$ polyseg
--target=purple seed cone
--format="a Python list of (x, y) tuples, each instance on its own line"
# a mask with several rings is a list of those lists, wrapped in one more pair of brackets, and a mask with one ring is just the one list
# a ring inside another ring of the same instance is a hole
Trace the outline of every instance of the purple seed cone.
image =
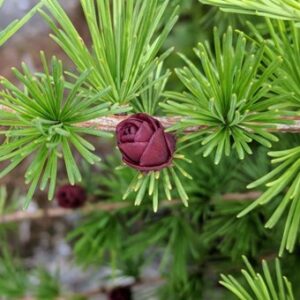
[(76, 185), (72, 186), (73, 185), (65, 185), (61, 187), (57, 190), (56, 196), (57, 200), (60, 207), (70, 209), (75, 209), (80, 207), (83, 206), (87, 198), (86, 194), (85, 189), (80, 186)]
[(118, 146), (122, 154), (124, 163), (131, 167), (140, 171), (158, 171), (170, 165), (171, 165), (176, 146), (176, 140), (173, 134), (165, 133), (163, 126), (158, 120), (144, 113), (140, 113), (131, 116), (127, 119), (118, 124), (116, 129), (117, 141)]

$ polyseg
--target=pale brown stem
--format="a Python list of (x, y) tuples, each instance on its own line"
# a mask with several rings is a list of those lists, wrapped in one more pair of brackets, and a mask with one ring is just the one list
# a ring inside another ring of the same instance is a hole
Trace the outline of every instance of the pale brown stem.
[(221, 196), (222, 200), (226, 201), (230, 201), (234, 202), (241, 201), (255, 200), (261, 196), (262, 194), (263, 193), (256, 191), (252, 191), (254, 192), (244, 193), (233, 193), (223, 194), (225, 195)]
[[(80, 123), (78, 123), (78, 127), (88, 128), (92, 128), (108, 132), (113, 132), (115, 131), (118, 124), (124, 120), (128, 118), (128, 116), (124, 115), (112, 115), (94, 119), (86, 122)], [(174, 125), (179, 122), (182, 118), (183, 117), (175, 116), (173, 117), (156, 117), (163, 125), (166, 129)], [(187, 132), (191, 132), (200, 130), (201, 128), (205, 128), (205, 126), (200, 126), (196, 127), (190, 128), (186, 130)], [(12, 109), (5, 106), (4, 105), (0, 105), (0, 110), (2, 110), (8, 112), (14, 112)]]
[(15, 222), (20, 222), (26, 220), (32, 221), (47, 218), (57, 218), (64, 217), (70, 215), (76, 214), (78, 212), (85, 214), (90, 213), (94, 211), (102, 211), (107, 212), (116, 210), (124, 208), (128, 206), (129, 204), (125, 202), (120, 202), (116, 203), (100, 203), (92, 205), (92, 204), (87, 205), (82, 208), (78, 210), (66, 209), (58, 207), (46, 209), (39, 209), (33, 212), (27, 211), (19, 211), (9, 214), (0, 216), (0, 224), (5, 224)]
[[(118, 124), (124, 120), (128, 118), (128, 116), (110, 116), (106, 117), (103, 117), (99, 118), (86, 122), (77, 125), (82, 127), (89, 128), (93, 128), (98, 129), (104, 131), (113, 132), (115, 131)], [(168, 128), (174, 125), (179, 122), (182, 118), (180, 117), (155, 117), (156, 119), (160, 121), (165, 128)], [(199, 130), (205, 126), (200, 126), (198, 127), (190, 128), (186, 131), (191, 132)]]
[[(89, 128), (93, 128), (108, 132), (115, 132), (117, 125), (122, 121), (129, 117), (127, 116), (119, 116), (113, 115), (99, 118), (78, 124), (79, 127)], [(279, 124), (274, 128), (269, 129), (269, 131), (276, 132), (283, 132), (300, 133), (300, 117), (287, 117), (283, 116), (281, 120), (287, 120), (287, 119), (295, 121), (295, 123), (291, 125)], [(162, 124), (166, 129), (178, 123), (184, 117), (176, 116), (170, 117), (156, 117)], [(206, 128), (207, 127), (200, 124), (199, 126), (190, 127), (185, 130), (186, 134), (187, 133), (195, 132)], [(0, 109), (9, 112), (14, 112), (10, 109), (0, 104)]]
[[(103, 131), (114, 132), (117, 126), (121, 121), (125, 120), (129, 116), (107, 116), (109, 117), (104, 117), (96, 119), (86, 122), (78, 124), (78, 126), (82, 127), (91, 128), (95, 128)], [(294, 133), (300, 133), (300, 119), (293, 118), (294, 124), (290, 125), (283, 124), (279, 124), (275, 127), (267, 130), (271, 132)], [(184, 118), (177, 116), (170, 117), (154, 117), (159, 120), (166, 129), (175, 125)], [(190, 133), (199, 131), (208, 127), (200, 125), (199, 126), (189, 127), (185, 129), (185, 133)], [(290, 119), (286, 117), (282, 117), (283, 120)]]
[[(18, 211), (13, 213), (0, 216), (0, 224), (4, 224), (20, 222), (27, 220), (29, 221), (33, 221), (41, 219), (45, 219), (58, 218), (76, 214), (78, 212), (83, 214), (87, 214), (95, 211), (99, 211), (108, 212), (117, 210), (129, 207), (132, 203), (127, 202), (123, 202), (109, 203), (102, 202), (95, 204), (89, 204), (78, 210), (64, 209), (59, 207), (46, 209), (39, 209), (33, 212), (27, 211)], [(252, 192), (248, 193), (230, 193), (220, 196), (222, 200), (227, 201), (231, 201), (235, 202), (240, 201), (251, 201), (256, 199), (262, 194), (259, 192)], [(182, 202), (179, 200), (174, 200), (170, 201), (164, 201), (161, 203), (161, 207), (165, 207), (177, 205)]]

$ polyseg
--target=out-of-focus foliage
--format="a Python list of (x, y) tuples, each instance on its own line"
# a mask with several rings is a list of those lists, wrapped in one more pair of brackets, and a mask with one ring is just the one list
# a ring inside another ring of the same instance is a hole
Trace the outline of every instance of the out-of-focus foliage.
[[(10, 38), (21, 28), (34, 16), (38, 9), (42, 7), (42, 3), (40, 3), (37, 5), (31, 10), (20, 20), (16, 20), (14, 21), (4, 29), (0, 30), (0, 46), (1, 46)], [(1, 12), (1, 6), (4, 4), (5, 0), (0, 0), (0, 14)]]

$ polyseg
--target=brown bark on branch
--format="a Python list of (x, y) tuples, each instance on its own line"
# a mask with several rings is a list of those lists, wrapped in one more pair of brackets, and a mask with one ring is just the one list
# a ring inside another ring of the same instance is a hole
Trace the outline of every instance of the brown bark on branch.
[[(114, 132), (117, 126), (121, 121), (125, 120), (128, 116), (119, 116), (113, 115), (99, 118), (78, 124), (79, 127), (89, 128), (93, 128), (109, 132)], [(269, 129), (269, 131), (276, 132), (281, 132), (300, 133), (300, 117), (291, 117), (293, 118), (283, 116), (281, 120), (287, 120), (287, 119), (296, 121), (291, 125), (279, 124), (274, 128)], [(156, 117), (163, 125), (166, 129), (178, 123), (184, 117), (176, 116), (169, 117)], [(206, 128), (207, 127), (200, 124), (199, 126), (190, 127), (185, 130), (186, 133), (195, 132)], [(12, 112), (12, 110), (0, 104), (0, 109), (8, 112)]]
[[(89, 204), (80, 209), (76, 210), (69, 209), (65, 209), (58, 207), (46, 209), (39, 209), (33, 212), (27, 211), (18, 211), (10, 214), (0, 215), (0, 224), (4, 224), (20, 222), (25, 221), (32, 221), (49, 218), (48, 219), (65, 217), (66, 216), (73, 215), (79, 212), (83, 214), (87, 214), (96, 211), (110, 212), (129, 207), (133, 203), (126, 202), (122, 202), (108, 203), (103, 202), (95, 204)], [(249, 193), (232, 193), (221, 195), (220, 198), (225, 201), (251, 201), (256, 199), (262, 194), (259, 192), (251, 192)], [(181, 200), (173, 200), (171, 201), (164, 201), (159, 205), (162, 207), (166, 207), (181, 204)]]
[(76, 214), (76, 213), (80, 212), (84, 214), (90, 213), (94, 211), (102, 211), (106, 212), (113, 211), (127, 207), (129, 204), (125, 202), (109, 203), (102, 203), (104, 202), (96, 204), (92, 205), (92, 204), (87, 205), (82, 208), (77, 210), (67, 209), (62, 208), (58, 207), (46, 209), (39, 209), (33, 212), (29, 211), (19, 211), (9, 214), (0, 216), (0, 224), (5, 224), (15, 222), (19, 222), (27, 220), (33, 221), (36, 220), (49, 218), (58, 218)]
[(253, 192), (245, 193), (228, 193), (221, 196), (221, 199), (225, 201), (229, 201), (235, 202), (240, 201), (255, 200), (261, 196), (262, 194), (261, 192), (255, 191), (251, 191)]
[[(79, 126), (90, 128), (95, 128), (101, 130), (110, 132), (114, 132), (118, 123), (119, 123), (127, 118), (127, 116), (109, 116), (107, 117), (103, 117), (79, 124)], [(300, 133), (300, 118), (298, 119), (296, 118), (282, 117), (282, 120), (292, 120), (296, 123), (289, 125), (283, 124), (279, 124), (275, 127), (267, 130), (273, 132), (292, 133)], [(156, 117), (163, 125), (166, 128), (176, 125), (183, 117), (177, 116), (173, 116), (171, 117)], [(190, 127), (185, 130), (186, 133), (190, 133), (199, 131), (208, 127), (200, 125), (198, 126)]]
[[(128, 116), (110, 116), (108, 117), (103, 117), (79, 124), (79, 126), (90, 128), (95, 128), (103, 131), (114, 132), (118, 123), (126, 119)], [(295, 123), (290, 125), (283, 124), (279, 124), (275, 127), (267, 130), (273, 132), (292, 133), (300, 133), (300, 119), (294, 119)], [(174, 116), (170, 117), (156, 117), (163, 125), (166, 129), (176, 124), (183, 118), (178, 116)], [(198, 126), (190, 127), (185, 130), (186, 133), (190, 133), (195, 132), (202, 130), (206, 128), (206, 126), (200, 125)], [(286, 117), (282, 117), (282, 120), (287, 119)]]

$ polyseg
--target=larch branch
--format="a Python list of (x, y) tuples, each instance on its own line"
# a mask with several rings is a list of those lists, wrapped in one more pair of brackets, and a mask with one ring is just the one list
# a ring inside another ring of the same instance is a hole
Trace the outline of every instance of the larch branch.
[[(114, 132), (117, 126), (121, 121), (125, 120), (129, 116), (109, 116), (107, 117), (103, 117), (79, 124), (79, 126), (84, 127), (91, 128), (95, 128), (103, 131)], [(293, 118), (294, 124), (277, 124), (274, 128), (270, 128), (267, 130), (273, 132), (292, 133), (300, 133), (300, 118)], [(183, 119), (183, 117), (177, 116), (173, 116), (169, 117), (154, 117), (162, 123), (165, 128), (169, 128), (175, 125)], [(202, 125), (190, 127), (185, 130), (185, 133), (190, 133), (199, 131), (204, 129), (208, 127)], [(287, 117), (282, 117), (282, 120), (290, 119)]]
[[(121, 121), (122, 121), (129, 117), (125, 115), (118, 116), (120, 115), (113, 115), (111, 116), (107, 116), (98, 118), (85, 122), (78, 124), (79, 127), (89, 128), (93, 128), (108, 132), (114, 132), (117, 126)], [(285, 124), (277, 124), (276, 127), (267, 130), (274, 132), (296, 133), (300, 133), (300, 117), (288, 117), (284, 116), (280, 119), (285, 120), (293, 120), (294, 124), (289, 125)], [(156, 117), (163, 125), (166, 129), (175, 125), (184, 118), (180, 116), (170, 116), (168, 117)], [(187, 133), (195, 132), (206, 128), (206, 126), (199, 124), (199, 126), (188, 127), (185, 131)], [(12, 110), (0, 104), (0, 109), (8, 112), (12, 112)]]

